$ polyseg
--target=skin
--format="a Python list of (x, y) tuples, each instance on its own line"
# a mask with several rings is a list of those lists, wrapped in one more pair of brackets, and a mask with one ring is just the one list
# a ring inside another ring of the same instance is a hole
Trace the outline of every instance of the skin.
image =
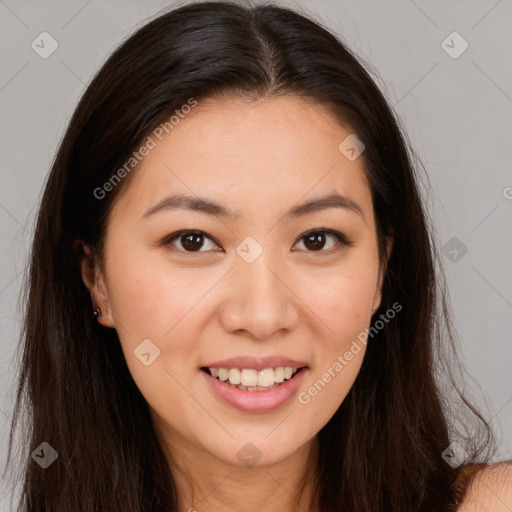
[[(246, 413), (233, 409), (214, 395), (198, 369), (211, 361), (245, 355), (260, 356), (281, 355), (307, 362), (309, 369), (298, 392), (306, 391), (348, 350), (358, 335), (370, 326), (371, 316), (380, 304), (383, 270), (379, 260), (373, 204), (360, 157), (350, 162), (337, 147), (350, 133), (325, 108), (293, 96), (248, 102), (240, 99), (206, 99), (201, 102), (146, 156), (120, 194), (109, 217), (103, 265), (96, 265), (87, 246), (80, 241), (82, 276), (102, 314), (98, 320), (104, 327), (116, 328), (130, 373), (149, 405), (155, 429), (176, 477), (182, 510), (249, 512), (264, 509), (268, 512), (306, 510), (311, 489), (309, 485), (318, 452), (317, 433), (329, 421), (353, 385), (365, 354), (365, 345), (325, 387), (304, 406), (295, 397), (274, 412)], [(144, 212), (167, 196), (177, 192), (209, 198), (237, 212), (237, 218), (228, 221), (198, 212), (171, 209), (142, 219)], [(290, 221), (283, 216), (291, 207), (335, 191), (359, 204), (362, 215), (347, 209), (329, 208)], [(199, 252), (186, 252), (178, 237), (167, 247), (160, 242), (167, 236), (181, 229), (200, 230), (208, 234)], [(303, 236), (311, 229), (337, 229), (353, 241), (353, 247), (342, 246), (333, 235), (326, 234), (324, 247), (309, 249)], [(234, 251), (247, 236), (254, 237), (264, 252), (250, 264)], [(161, 354), (147, 367), (133, 353), (142, 340), (150, 338)], [(236, 455), (248, 441), (255, 445), (262, 455), (254, 467), (246, 467)], [(392, 236), (388, 238), (387, 258), (392, 252)]]
[(460, 512), (510, 512), (512, 509), (512, 460), (507, 463), (501, 463), (491, 466), (487, 469), (478, 472), (468, 489), (463, 505), (460, 508)]

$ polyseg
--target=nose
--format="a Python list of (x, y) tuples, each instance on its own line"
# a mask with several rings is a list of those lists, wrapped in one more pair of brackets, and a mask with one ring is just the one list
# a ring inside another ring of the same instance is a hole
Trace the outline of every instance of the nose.
[(266, 251), (253, 262), (249, 263), (238, 257), (230, 277), (228, 297), (224, 303), (220, 315), (220, 321), (226, 332), (238, 334), (244, 333), (248, 336), (260, 340), (267, 339), (294, 329), (298, 322), (298, 299), (293, 290), (293, 286), (287, 282), (283, 271), (275, 262), (266, 256)]

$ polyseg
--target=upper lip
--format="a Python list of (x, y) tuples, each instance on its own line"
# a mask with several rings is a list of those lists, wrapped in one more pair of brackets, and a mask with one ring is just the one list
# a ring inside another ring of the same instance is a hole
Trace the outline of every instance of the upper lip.
[(285, 367), (301, 368), (308, 365), (304, 362), (290, 359), (282, 356), (263, 357), (254, 357), (246, 356), (244, 357), (237, 357), (209, 363), (203, 366), (205, 368), (223, 368), (254, 369), (259, 371), (270, 368)]

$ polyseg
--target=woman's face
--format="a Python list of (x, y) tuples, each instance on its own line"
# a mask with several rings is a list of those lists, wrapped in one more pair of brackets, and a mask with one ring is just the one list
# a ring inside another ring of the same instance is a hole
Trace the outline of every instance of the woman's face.
[[(364, 357), (365, 345), (358, 340), (380, 302), (380, 278), (376, 228), (370, 192), (362, 167), (362, 158), (353, 158), (349, 138), (339, 150), (340, 145), (351, 133), (339, 125), (324, 108), (295, 97), (248, 102), (232, 99), (203, 99), (164, 137), (150, 149), (120, 195), (110, 215), (106, 236), (104, 271), (95, 281), (95, 300), (102, 311), (101, 324), (116, 328), (129, 370), (150, 407), (152, 418), (169, 446), (187, 446), (228, 463), (240, 465), (271, 464), (289, 456), (312, 439), (338, 409), (353, 384)], [(207, 366), (224, 378), (271, 390), (240, 390), (205, 371)], [(284, 367), (301, 368), (289, 381), (274, 385), (290, 375)], [(332, 195), (342, 198), (309, 207), (304, 206)], [(180, 201), (165, 200), (179, 194), (189, 199)], [(199, 199), (218, 206), (200, 207)]]

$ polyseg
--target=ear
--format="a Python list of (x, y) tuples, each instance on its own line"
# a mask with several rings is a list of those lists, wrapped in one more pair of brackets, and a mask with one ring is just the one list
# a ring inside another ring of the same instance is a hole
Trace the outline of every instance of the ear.
[[(89, 245), (82, 240), (75, 240), (73, 244), (73, 248), (77, 257), (79, 270), (83, 281), (90, 293), (94, 308), (100, 308), (101, 314), (97, 321), (105, 327), (114, 327), (113, 317), (111, 311), (111, 306), (107, 288), (103, 274), (96, 256), (91, 249)], [(93, 311), (90, 312), (92, 317)]]
[(394, 231), (389, 231), (386, 237), (386, 259), (385, 264), (379, 267), (379, 275), (378, 284), (374, 298), (373, 306), (372, 311), (372, 315), (379, 308), (382, 298), (382, 291), (383, 279), (387, 269), (387, 264), (391, 256), (393, 248), (394, 242)]

